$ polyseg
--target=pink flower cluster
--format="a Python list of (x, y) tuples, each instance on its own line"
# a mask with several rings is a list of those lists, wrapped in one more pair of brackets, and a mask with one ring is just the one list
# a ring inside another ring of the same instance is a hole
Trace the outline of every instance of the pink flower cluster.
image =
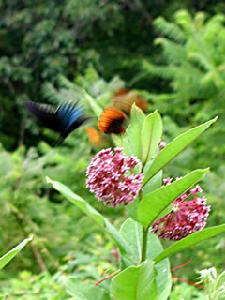
[(94, 193), (99, 200), (114, 207), (120, 204), (127, 204), (133, 201), (142, 187), (143, 179), (143, 173), (135, 174), (134, 169), (137, 165), (141, 166), (141, 162), (134, 156), (129, 157), (123, 154), (121, 148), (116, 148), (113, 150), (110, 148), (101, 150), (95, 157), (93, 157), (87, 169), (86, 174), (88, 178), (86, 182), (86, 186)]
[[(160, 237), (165, 239), (174, 240), (179, 240), (194, 232), (201, 230), (205, 227), (207, 218), (210, 210), (210, 206), (206, 206), (206, 199), (198, 197), (196, 194), (203, 191), (201, 187), (198, 184), (196, 187), (181, 195), (173, 202), (173, 208), (171, 212), (163, 217), (155, 221), (152, 226), (152, 232), (156, 233)], [(165, 185), (171, 184), (173, 180), (172, 178), (167, 178), (163, 181)]]

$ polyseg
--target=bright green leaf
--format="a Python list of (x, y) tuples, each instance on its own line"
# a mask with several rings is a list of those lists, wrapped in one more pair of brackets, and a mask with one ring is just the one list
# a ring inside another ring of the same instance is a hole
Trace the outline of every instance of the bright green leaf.
[(211, 125), (217, 120), (217, 117), (197, 127), (190, 129), (178, 136), (169, 144), (163, 149), (160, 151), (158, 155), (153, 162), (151, 166), (148, 170), (145, 175), (144, 183), (147, 183), (149, 179), (150, 179), (164, 167), (181, 152), (190, 144), (202, 133)]
[(129, 156), (129, 155), (133, 154), (132, 153), (130, 145), (127, 130), (126, 132), (120, 135), (112, 134), (112, 137), (114, 145), (118, 147), (122, 147), (123, 149), (123, 153), (124, 153)]
[(146, 261), (140, 265), (136, 266), (131, 266), (124, 270), (114, 277), (112, 281), (112, 298), (120, 300), (156, 300), (158, 295), (156, 281), (156, 273), (154, 268), (154, 264), (150, 261)]
[(121, 134), (122, 136), (123, 141), (123, 145), (122, 148), (123, 146), (123, 151), (126, 155), (130, 156), (132, 153), (131, 147), (129, 139), (128, 132), (126, 131), (125, 133)]
[(143, 188), (143, 194), (144, 196), (153, 191), (161, 187), (162, 181), (162, 175), (163, 177), (162, 171), (159, 171), (158, 173), (151, 178)]
[(131, 110), (129, 125), (127, 129), (127, 133), (129, 142), (130, 150), (131, 154), (133, 154), (140, 159), (142, 158), (142, 143), (141, 134), (144, 118), (144, 114), (141, 109), (140, 109), (134, 104), (133, 103)]
[(32, 240), (32, 237), (30, 237), (25, 239), (21, 242), (21, 243), (14, 248), (13, 248), (10, 250), (4, 255), (0, 258), (0, 270), (2, 269), (15, 257), (27, 244), (29, 242)]
[(174, 243), (169, 247), (167, 248), (157, 256), (154, 260), (157, 263), (168, 257), (177, 253), (178, 252), (196, 245), (204, 241), (221, 233), (225, 232), (225, 224), (224, 224), (216, 226), (207, 228), (201, 231), (192, 234), (181, 240)]
[[(162, 173), (161, 171), (157, 174), (144, 186), (143, 191), (143, 195), (145, 195), (160, 187), (161, 186), (162, 178)], [(133, 218), (134, 220), (138, 220), (137, 216), (137, 212), (139, 204), (139, 195), (132, 203), (127, 206), (127, 210), (128, 210), (129, 217)]]
[(114, 145), (118, 147), (123, 147), (123, 135), (116, 134), (112, 134), (112, 137)]
[(162, 187), (146, 195), (142, 200), (138, 208), (138, 220), (145, 226), (149, 226), (160, 214), (167, 206), (188, 189), (202, 179), (203, 175), (207, 173), (209, 169), (200, 169), (194, 171), (175, 181), (171, 184), (166, 186), (162, 186)]
[(155, 155), (157, 148), (158, 150), (158, 145), (161, 139), (162, 131), (162, 123), (161, 118), (158, 112), (157, 111), (153, 113), (152, 113), (145, 117), (143, 124), (142, 135), (142, 148), (143, 146), (142, 155), (142, 160), (144, 164)]

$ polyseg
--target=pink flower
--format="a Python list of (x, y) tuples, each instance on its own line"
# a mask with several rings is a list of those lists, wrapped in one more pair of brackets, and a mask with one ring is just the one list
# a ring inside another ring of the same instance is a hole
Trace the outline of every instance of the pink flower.
[[(208, 216), (210, 210), (210, 206), (206, 206), (206, 199), (198, 197), (196, 193), (202, 192), (201, 187), (197, 185), (196, 187), (185, 193), (179, 196), (173, 203), (173, 208), (171, 212), (163, 217), (155, 221), (152, 226), (152, 232), (156, 233), (160, 237), (166, 239), (175, 240), (179, 240), (194, 232), (201, 230), (205, 227)], [(168, 184), (168, 180), (163, 181), (166, 185), (171, 183), (171, 180)], [(193, 199), (188, 200), (191, 196)]]
[(160, 140), (158, 147), (159, 145), (159, 150), (161, 150), (165, 148), (166, 146), (166, 142), (161, 140), (161, 142)]
[(168, 185), (172, 183), (173, 179), (174, 178), (168, 177), (163, 179), (163, 183), (164, 185)]
[(121, 148), (116, 148), (113, 150), (110, 148), (101, 150), (95, 157), (93, 157), (87, 169), (86, 174), (88, 178), (86, 182), (86, 186), (94, 193), (99, 200), (114, 207), (120, 204), (127, 204), (133, 201), (142, 187), (143, 179), (143, 173), (135, 174), (134, 169), (137, 165), (141, 166), (141, 162), (134, 156), (129, 157), (123, 154)]

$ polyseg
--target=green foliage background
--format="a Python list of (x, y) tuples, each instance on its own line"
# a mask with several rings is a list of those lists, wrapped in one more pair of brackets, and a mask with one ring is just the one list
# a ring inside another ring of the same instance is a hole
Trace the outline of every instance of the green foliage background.
[[(81, 99), (87, 111), (91, 112), (83, 92), (83, 88), (102, 106), (107, 106), (114, 91), (123, 86), (137, 90), (150, 102), (150, 111), (157, 109), (162, 113), (165, 128), (164, 139), (168, 141), (187, 127), (194, 126), (218, 114), (219, 120), (215, 127), (211, 130), (176, 160), (173, 165), (167, 168), (165, 176), (180, 176), (193, 168), (212, 166), (212, 172), (203, 183), (209, 203), (214, 207), (209, 219), (210, 226), (225, 222), (224, 185), (225, 134), (224, 129), (225, 97), (225, 1), (162, 0), (132, 1), (121, 0), (113, 1), (101, 0), (32, 1), (0, 0), (0, 143), (0, 225), (0, 255), (31, 233), (35, 234), (33, 242), (0, 276), (2, 280), (0, 284), (3, 295), (16, 291), (9, 299), (17, 299), (17, 293), (24, 292), (20, 299), (69, 299), (72, 284), (66, 280), (70, 275), (94, 282), (117, 269), (116, 260), (111, 253), (113, 246), (106, 236), (85, 217), (46, 185), (45, 176), (49, 176), (66, 184), (118, 224), (122, 221), (123, 209), (109, 209), (97, 202), (85, 189), (84, 171), (91, 156), (97, 151), (90, 146), (83, 127), (72, 134), (62, 147), (52, 149), (56, 136), (51, 131), (39, 128), (24, 109), (24, 101), (28, 99), (56, 104), (65, 99)], [(192, 280), (197, 278), (193, 271), (214, 265), (223, 270), (225, 239), (220, 237), (211, 241), (207, 245), (199, 246), (193, 254), (191, 265), (175, 273)], [(185, 253), (174, 258), (174, 265), (187, 261), (191, 253)], [(178, 300), (184, 286), (175, 288), (173, 297)], [(97, 125), (94, 119), (91, 125)], [(27, 295), (26, 291), (35, 293)]]

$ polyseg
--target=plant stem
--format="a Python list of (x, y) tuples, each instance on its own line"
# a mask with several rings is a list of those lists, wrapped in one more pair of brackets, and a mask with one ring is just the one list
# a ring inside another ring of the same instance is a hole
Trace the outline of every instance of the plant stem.
[[(149, 226), (146, 227), (146, 229), (143, 225), (143, 233), (142, 248), (142, 255), (141, 262), (145, 261), (146, 257), (147, 250), (147, 246), (148, 234)], [(141, 189), (139, 193), (139, 202), (141, 202), (143, 197), (143, 190)]]
[(143, 227), (143, 236), (142, 251), (142, 257), (141, 262), (145, 261), (146, 260), (147, 246), (148, 235), (149, 225), (147, 228)]
[(139, 202), (141, 202), (143, 197), (143, 190), (141, 189), (139, 193)]

